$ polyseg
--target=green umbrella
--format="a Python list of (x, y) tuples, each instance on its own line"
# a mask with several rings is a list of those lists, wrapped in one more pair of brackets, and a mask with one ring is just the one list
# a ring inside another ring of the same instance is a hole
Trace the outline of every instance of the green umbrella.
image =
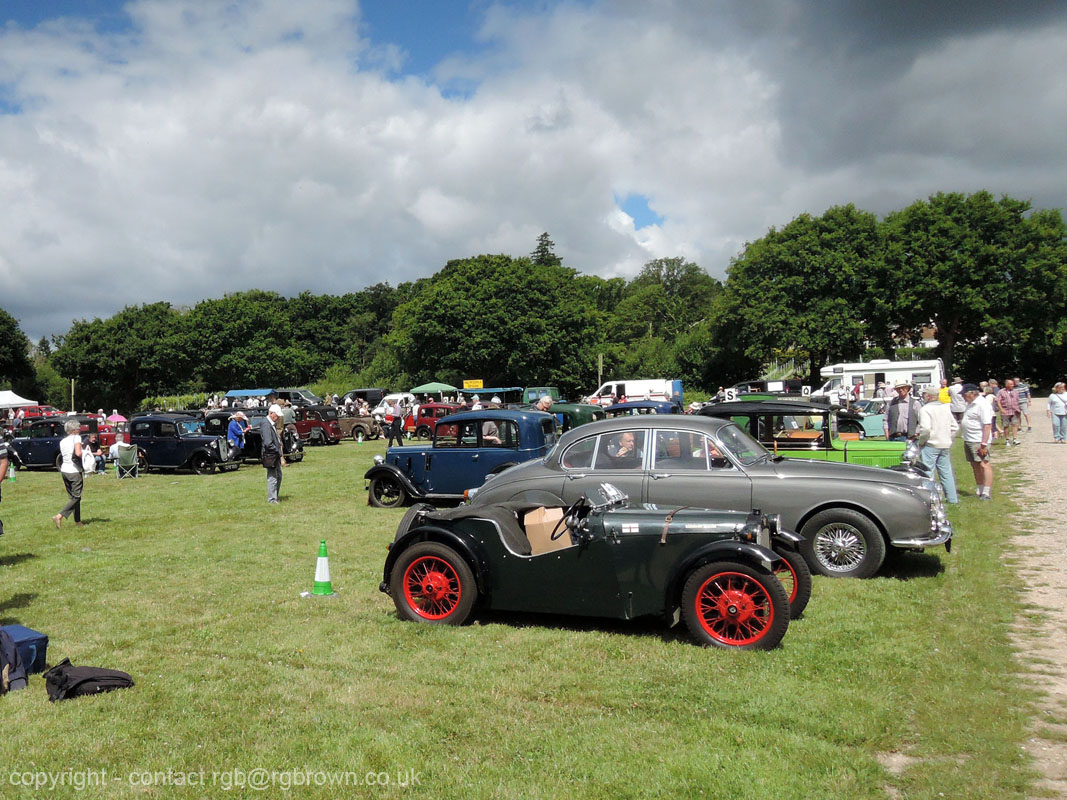
[(457, 388), (448, 384), (439, 382), (432, 382), (413, 388), (409, 391), (413, 394), (438, 394), (446, 392), (457, 392)]

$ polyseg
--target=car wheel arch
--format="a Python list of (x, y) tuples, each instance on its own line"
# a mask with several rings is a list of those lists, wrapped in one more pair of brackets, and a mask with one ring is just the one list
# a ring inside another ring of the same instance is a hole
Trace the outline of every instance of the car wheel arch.
[[(665, 600), (665, 610), (669, 613), (680, 606), (683, 590), (688, 577), (696, 570), (707, 564), (726, 559), (738, 562), (761, 571), (768, 571), (764, 561), (767, 553), (760, 546), (734, 540), (724, 540), (709, 544), (687, 555), (675, 566), (666, 587)], [(771, 551), (772, 561), (771, 571), (773, 574), (773, 563), (780, 560), (781, 556)]]
[(880, 517), (861, 505), (846, 501), (836, 501), (822, 504), (809, 510), (798, 521), (796, 526), (790, 530), (801, 531), (808, 522), (816, 515), (826, 511), (843, 509), (859, 513), (866, 517), (880, 532), (887, 546), (892, 546), (886, 527)]
[(384, 566), (383, 587), (388, 586), (394, 565), (403, 553), (412, 546), (424, 542), (433, 542), (453, 549), (465, 562), (472, 572), (479, 595), (478, 605), (484, 605), (490, 599), (491, 582), (487, 559), (481, 552), (481, 548), (470, 538), (433, 525), (426, 525), (411, 529), (398, 540), (392, 543)]
[(424, 492), (413, 485), (407, 475), (393, 465), (384, 463), (375, 465), (365, 473), (364, 480), (372, 480), (377, 477), (387, 475), (398, 480), (410, 499), (418, 501), (425, 496)]

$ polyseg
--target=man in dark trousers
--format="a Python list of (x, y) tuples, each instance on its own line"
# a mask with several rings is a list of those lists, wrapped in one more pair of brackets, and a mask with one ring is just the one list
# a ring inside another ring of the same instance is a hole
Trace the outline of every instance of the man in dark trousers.
[(269, 406), (268, 415), (259, 422), (259, 427), (262, 443), (262, 460), (267, 472), (267, 495), (268, 503), (275, 504), (279, 503), (279, 493), (282, 480), (282, 469), (286, 464), (283, 455), (283, 447), (276, 425), (282, 416), (282, 409), (277, 403)]
[(400, 400), (398, 397), (394, 402), (391, 412), (393, 418), (389, 429), (387, 446), (391, 446), (395, 438), (397, 446), (403, 446), (402, 430), (403, 431), (404, 410)]

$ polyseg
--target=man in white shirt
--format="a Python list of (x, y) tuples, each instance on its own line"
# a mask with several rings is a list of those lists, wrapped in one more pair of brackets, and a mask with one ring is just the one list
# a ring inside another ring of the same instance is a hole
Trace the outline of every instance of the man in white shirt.
[(991, 500), (991, 491), (993, 480), (993, 468), (990, 462), (991, 457), (992, 427), (994, 413), (989, 399), (980, 393), (979, 388), (973, 384), (965, 384), (963, 388), (963, 395), (968, 404), (961, 421), (966, 459), (971, 465), (977, 486), (977, 495), (979, 499)]
[(962, 393), (963, 382), (961, 377), (955, 377), (948, 388), (950, 397), (950, 409), (957, 422), (961, 420), (967, 405)]
[(919, 412), (918, 442), (923, 446), (919, 456), (933, 478), (935, 473), (945, 492), (945, 502), (954, 504), (958, 503), (958, 498), (950, 454), (954, 436), (960, 427), (951, 412), (950, 406), (940, 402), (939, 389), (931, 386), (923, 391), (925, 402)]

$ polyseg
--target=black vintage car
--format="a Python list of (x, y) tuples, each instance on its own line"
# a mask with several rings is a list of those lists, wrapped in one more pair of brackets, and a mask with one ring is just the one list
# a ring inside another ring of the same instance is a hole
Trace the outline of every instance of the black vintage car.
[(627, 497), (607, 483), (595, 495), (591, 492), (567, 508), (515, 502), (437, 511), (427, 506), (413, 506), (402, 521), (386, 558), (380, 590), (391, 596), (401, 619), (433, 624), (461, 625), (476, 608), (627, 619), (653, 615), (673, 624), (678, 610), (692, 635), (703, 644), (730, 649), (770, 649), (777, 645), (785, 634), (791, 616), (788, 595), (774, 573), (782, 558), (769, 547), (777, 531), (777, 518), (747, 512), (660, 508), (652, 506), (626, 507)]
[(206, 433), (200, 420), (185, 415), (167, 414), (154, 414), (137, 417), (131, 420), (129, 426), (129, 441), (138, 448), (138, 462), (141, 470), (187, 468), (198, 474), (209, 474), (215, 471), (231, 471), (239, 469), (240, 461), (229, 458), (229, 449), (224, 437)]
[[(241, 458), (246, 461), (259, 461), (262, 453), (262, 441), (258, 427), (260, 420), (267, 415), (267, 409), (246, 409), (241, 411), (248, 417), (249, 425), (244, 434), (244, 445)], [(303, 444), (293, 424), (284, 427), (282, 437), (285, 458), (289, 463), (302, 461), (304, 456)], [(234, 411), (214, 411), (207, 414), (204, 421), (204, 429), (206, 433), (226, 438), (229, 422)]]

